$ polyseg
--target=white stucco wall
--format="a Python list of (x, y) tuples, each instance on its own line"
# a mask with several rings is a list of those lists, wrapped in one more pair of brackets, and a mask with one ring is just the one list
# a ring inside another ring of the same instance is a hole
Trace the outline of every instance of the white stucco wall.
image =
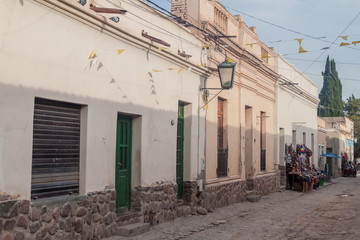
[[(86, 110), (82, 117), (86, 119), (86, 139), (81, 139), (85, 149), (81, 149), (82, 155), (80, 188), (82, 193), (94, 190), (101, 190), (107, 185), (115, 183), (115, 150), (117, 113), (123, 113), (135, 115), (134, 126), (138, 128), (133, 137), (133, 142), (137, 149), (133, 154), (134, 167), (133, 172), (138, 178), (137, 184), (146, 185), (163, 181), (175, 181), (176, 153), (176, 124), (171, 126), (171, 120), (177, 120), (178, 101), (189, 103), (185, 122), (192, 129), (185, 129), (185, 135), (189, 136), (185, 150), (185, 180), (196, 180), (200, 170), (198, 159), (203, 158), (203, 128), (204, 111), (197, 110), (203, 102), (199, 92), (203, 70), (194, 66), (200, 62), (201, 41), (182, 28), (145, 7), (148, 10), (125, 4), (121, 6), (129, 11), (126, 16), (120, 16), (121, 22), (113, 25), (127, 32), (141, 38), (141, 29), (172, 44), (171, 48), (167, 50), (171, 55), (153, 48), (149, 51), (143, 47), (145, 43), (104, 24), (102, 29), (88, 21), (101, 25), (99, 21), (79, 12), (80, 18), (73, 19), (71, 13), (59, 11), (33, 1), (2, 0), (0, 4), (1, 17), (0, 26), (0, 169), (0, 192), (20, 195), (26, 198), (30, 198), (31, 180), (32, 142), (34, 98), (39, 97), (75, 103), (86, 106)], [(104, 18), (74, 1), (68, 1), (99, 19)], [(189, 62), (177, 56), (177, 49), (193, 55)], [(98, 57), (97, 62), (90, 67), (89, 55), (93, 49)], [(184, 41), (156, 27), (156, 25), (189, 41)], [(105, 7), (116, 7), (116, 1), (107, 1)], [(185, 70), (177, 74), (176, 70), (169, 71), (170, 66), (177, 69), (184, 66)], [(147, 23), (129, 13), (133, 13), (151, 22)], [(117, 49), (126, 49), (121, 55), (117, 55)], [(77, 12), (70, 7), (62, 5), (67, 10)], [(152, 69), (164, 70), (153, 73)], [(56, 4), (62, 4), (57, 1), (52, 1)], [(191, 65), (192, 69), (186, 70)]]
[[(280, 138), (280, 128), (284, 128), (284, 143), (288, 145), (292, 143), (293, 137), (292, 139), (293, 130), (296, 131), (296, 144), (303, 144), (303, 133), (305, 133), (306, 138), (305, 140), (306, 146), (310, 148), (313, 152), (313, 154), (311, 162), (317, 166), (318, 162), (318, 137), (317, 114), (317, 105), (319, 101), (317, 94), (317, 86), (308, 78), (296, 69), (294, 65), (286, 61), (283, 57), (279, 56), (278, 61), (278, 71), (281, 76), (278, 84), (277, 93), (277, 114), (278, 112), (277, 129), (278, 135)], [(280, 151), (284, 151), (284, 146), (279, 146), (280, 142), (279, 138), (277, 138), (277, 147), (279, 163), (282, 164), (284, 163), (283, 159), (279, 159), (281, 155)], [(300, 83), (297, 85), (292, 86), (290, 85), (280, 85), (286, 82), (295, 83)], [(311, 136), (313, 133), (314, 138), (313, 147), (312, 149)]]

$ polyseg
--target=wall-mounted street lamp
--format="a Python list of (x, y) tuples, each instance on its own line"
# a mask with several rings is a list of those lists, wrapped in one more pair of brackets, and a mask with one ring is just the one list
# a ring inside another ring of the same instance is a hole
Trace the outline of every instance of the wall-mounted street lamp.
[(228, 58), (226, 58), (224, 62), (220, 63), (218, 66), (218, 70), (221, 86), (222, 89), (230, 89), (234, 86), (233, 85), (235, 70), (236, 63), (228, 61)]
[[(199, 90), (206, 90), (210, 89), (217, 90), (227, 90), (232, 88), (233, 86), (235, 72), (235, 68), (236, 64), (237, 63), (229, 61), (229, 60), (225, 55), (225, 61), (221, 63), (217, 66), (217, 69), (219, 75), (220, 80), (221, 88), (202, 88)], [(216, 70), (216, 69), (212, 68), (208, 68), (212, 70)]]

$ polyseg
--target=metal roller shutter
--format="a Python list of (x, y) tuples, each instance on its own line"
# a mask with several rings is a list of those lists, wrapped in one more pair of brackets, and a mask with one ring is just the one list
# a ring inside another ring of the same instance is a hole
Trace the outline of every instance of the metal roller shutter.
[(34, 118), (32, 168), (31, 198), (35, 199), (39, 198), (79, 193), (79, 161), (80, 139), (80, 114), (81, 106), (79, 105), (43, 99), (35, 98)]

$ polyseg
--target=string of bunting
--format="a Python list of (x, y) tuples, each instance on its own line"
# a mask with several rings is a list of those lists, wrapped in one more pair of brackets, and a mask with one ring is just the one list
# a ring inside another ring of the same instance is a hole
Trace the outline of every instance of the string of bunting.
[[(185, 68), (186, 67), (173, 68), (175, 67), (170, 67), (166, 69), (152, 69), (153, 72), (157, 72), (172, 71), (176, 70), (177, 74), (178, 74), (184, 70), (191, 71), (192, 69), (191, 67)], [(90, 66), (90, 67), (98, 61), (98, 57), (95, 52), (94, 49), (90, 54), (89, 59), (91, 60), (89, 64)], [(125, 49), (117, 49), (117, 54), (120, 55), (125, 51), (127, 50)], [(199, 67), (206, 67), (206, 65), (197, 64), (196, 66)], [(229, 57), (228, 60), (229, 61), (233, 62)]]

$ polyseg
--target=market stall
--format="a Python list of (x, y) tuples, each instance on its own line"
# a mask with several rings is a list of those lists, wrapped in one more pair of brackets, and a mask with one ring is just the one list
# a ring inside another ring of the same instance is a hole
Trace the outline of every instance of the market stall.
[(310, 157), (312, 156), (312, 152), (305, 144), (299, 145), (301, 144), (296, 145), (290, 144), (287, 148), (287, 159), (286, 163), (287, 181), (287, 189), (292, 190), (307, 192), (311, 191), (323, 185), (325, 177), (324, 173), (314, 166), (310, 166)]

